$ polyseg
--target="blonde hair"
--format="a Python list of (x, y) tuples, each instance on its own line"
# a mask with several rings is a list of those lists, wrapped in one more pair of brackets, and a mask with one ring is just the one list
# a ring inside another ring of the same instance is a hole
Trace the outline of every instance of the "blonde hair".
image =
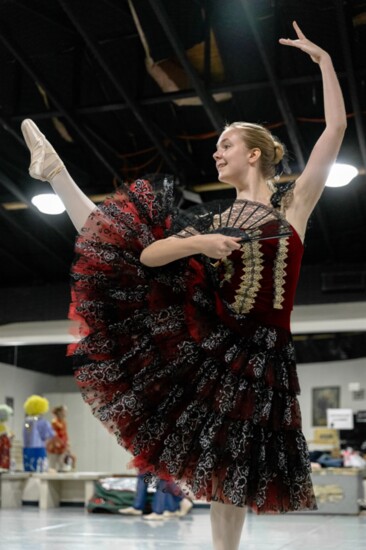
[(259, 148), (261, 152), (261, 155), (259, 161), (259, 167), (264, 178), (268, 179), (273, 179), (276, 174), (276, 167), (282, 160), (286, 154), (286, 148), (270, 131), (261, 125), (247, 122), (234, 122), (225, 126), (224, 130), (231, 129), (231, 128), (241, 130), (243, 136), (243, 140), (248, 149)]

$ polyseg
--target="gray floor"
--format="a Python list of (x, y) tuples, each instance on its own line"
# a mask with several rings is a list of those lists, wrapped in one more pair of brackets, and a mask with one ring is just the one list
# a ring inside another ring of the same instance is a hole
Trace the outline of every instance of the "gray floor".
[[(192, 513), (182, 519), (168, 519), (161, 522), (147, 522), (140, 518), (123, 517), (118, 515), (89, 514), (82, 508), (60, 508), (43, 511), (30, 507), (20, 509), (0, 509), (0, 548), (6, 550), (49, 550), (54, 548), (72, 550), (114, 550), (118, 549), (131, 550), (152, 550), (174, 548), (178, 550), (211, 550), (209, 519), (208, 509), (194, 509)], [(308, 515), (258, 516), (248, 514), (240, 548), (242, 550), (307, 550), (311, 549), (332, 550), (366, 550), (366, 515), (352, 516), (322, 516)]]

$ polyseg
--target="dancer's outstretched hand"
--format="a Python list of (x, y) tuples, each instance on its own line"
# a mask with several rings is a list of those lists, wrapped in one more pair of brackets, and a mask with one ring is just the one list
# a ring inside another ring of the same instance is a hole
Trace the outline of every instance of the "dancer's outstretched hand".
[(293, 21), (293, 26), (298, 38), (296, 39), (283, 38), (279, 39), (280, 44), (297, 48), (303, 51), (308, 54), (311, 58), (313, 62), (319, 64), (322, 58), (329, 57), (329, 54), (324, 50), (314, 43), (307, 39), (296, 22), (297, 21)]

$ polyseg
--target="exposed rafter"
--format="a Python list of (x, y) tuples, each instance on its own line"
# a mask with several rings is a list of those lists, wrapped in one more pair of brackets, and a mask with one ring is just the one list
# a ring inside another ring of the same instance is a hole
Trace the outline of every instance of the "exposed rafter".
[(285, 122), (292, 148), (296, 157), (299, 168), (303, 170), (305, 162), (300, 141), (300, 136), (298, 130), (296, 121), (286, 95), (285, 91), (281, 85), (274, 71), (268, 55), (263, 41), (257, 29), (252, 11), (248, 1), (246, 0), (241, 0), (244, 11), (259, 52), (277, 102), (278, 107)]
[(204, 85), (197, 72), (191, 64), (186, 56), (184, 48), (174, 28), (174, 24), (169, 17), (161, 1), (162, 0), (149, 0), (150, 5), (163, 29), (171, 44), (179, 61), (191, 80), (193, 86), (213, 126), (217, 131), (221, 131), (224, 125), (224, 121), (217, 107), (216, 103)]
[(51, 86), (41, 74), (39, 70), (34, 66), (31, 60), (15, 43), (7, 34), (4, 28), (0, 24), (0, 39), (34, 81), (36, 83), (43, 88), (51, 102), (57, 107), (62, 116), (66, 118), (68, 122), (75, 132), (107, 169), (121, 184), (123, 183), (119, 174), (94, 144), (84, 130), (80, 121), (76, 117), (74, 113), (64, 105), (62, 101), (52, 89)]
[[(243, 83), (228, 83), (224, 85), (217, 85), (209, 88), (211, 94), (219, 94), (225, 92), (241, 92), (261, 90), (271, 88), (271, 84), (268, 80), (259, 82)], [(162, 94), (158, 96), (147, 97), (140, 100), (139, 104), (143, 106), (149, 106), (158, 105), (171, 102), (180, 99), (196, 97), (197, 95), (196, 90), (187, 90), (183, 91)], [(83, 115), (127, 110), (130, 107), (124, 102), (114, 102), (112, 103), (103, 103), (95, 105), (85, 106), (75, 108), (75, 113), (79, 115)], [(278, 80), (279, 84), (284, 87), (296, 86), (300, 84), (309, 84), (321, 81), (321, 75), (312, 75), (308, 76), (296, 77)], [(62, 116), (61, 112), (57, 110), (47, 110), (49, 111), (34, 112), (29, 115), (33, 120), (39, 120)], [(20, 121), (24, 119), (24, 114), (18, 114), (14, 113), (9, 119), (15, 122)], [(366, 71), (358, 71), (357, 74), (360, 78), (366, 76)], [(344, 80), (347, 76), (342, 72), (337, 75), (340, 80)]]
[(142, 111), (138, 103), (132, 97), (116, 76), (110, 66), (104, 54), (87, 29), (85, 24), (75, 15), (74, 7), (71, 7), (71, 3), (64, 0), (58, 0), (59, 4), (68, 16), (76, 29), (85, 42), (88, 48), (92, 53), (101, 68), (120, 95), (121, 95), (139, 123), (156, 147), (170, 169), (175, 172), (179, 171), (177, 166), (160, 140), (147, 117)]
[(53, 16), (46, 10), (44, 5), (40, 6), (33, 2), (29, 2), (29, 0), (14, 0), (14, 4), (27, 11), (46, 21), (46, 23), (50, 23), (62, 31), (70, 34), (74, 34), (74, 30), (69, 26), (63, 23), (60, 19)]

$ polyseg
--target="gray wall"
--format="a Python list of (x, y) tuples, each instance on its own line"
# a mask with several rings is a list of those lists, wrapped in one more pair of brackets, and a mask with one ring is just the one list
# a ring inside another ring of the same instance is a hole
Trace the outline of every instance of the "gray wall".
[[(6, 397), (13, 397), (15, 406), (15, 413), (9, 424), (10, 429), (14, 432), (17, 439), (21, 439), (23, 418), (24, 418), (23, 403), (28, 396), (34, 393), (43, 394), (49, 399), (51, 407), (61, 403), (67, 404), (69, 408), (69, 430), (71, 442), (74, 450), (78, 457), (78, 469), (85, 471), (92, 470), (120, 473), (127, 472), (132, 473), (126, 467), (130, 457), (114, 440), (113, 436), (108, 433), (92, 415), (80, 396), (72, 377), (56, 377), (27, 370), (4, 364), (0, 364), (1, 383), (0, 388), (0, 403), (4, 402)], [(340, 386), (340, 408), (351, 408), (355, 412), (359, 410), (366, 410), (366, 400), (354, 400), (353, 395), (348, 388), (349, 382), (359, 382), (362, 388), (366, 389), (366, 358), (349, 361), (329, 362), (313, 364), (301, 364), (298, 368), (299, 376), (302, 392), (299, 399), (302, 411), (304, 433), (307, 439), (311, 440), (313, 436), (312, 419), (312, 389), (316, 387), (335, 386)], [(52, 415), (48, 414), (49, 420)]]

